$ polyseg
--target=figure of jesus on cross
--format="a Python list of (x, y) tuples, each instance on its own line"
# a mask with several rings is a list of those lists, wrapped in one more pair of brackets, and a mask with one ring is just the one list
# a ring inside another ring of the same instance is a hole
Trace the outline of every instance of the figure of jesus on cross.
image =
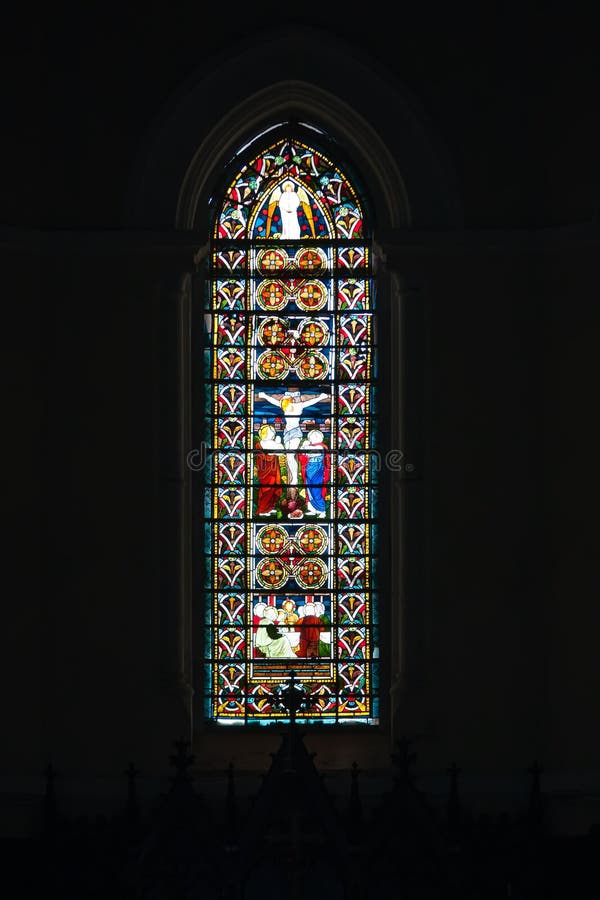
[(286, 451), (286, 460), (288, 472), (287, 482), (289, 486), (298, 486), (298, 461), (296, 453), (303, 437), (303, 433), (300, 424), (300, 416), (305, 408), (330, 399), (330, 395), (323, 393), (315, 397), (302, 398), (299, 390), (286, 390), (283, 395), (269, 395), (263, 392), (258, 393), (258, 398), (263, 399), (282, 410), (284, 414), (285, 426), (283, 437), (283, 444)]

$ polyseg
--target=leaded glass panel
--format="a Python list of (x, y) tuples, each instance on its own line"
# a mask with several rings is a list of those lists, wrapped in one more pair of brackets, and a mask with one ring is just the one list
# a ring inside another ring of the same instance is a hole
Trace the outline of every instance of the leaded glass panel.
[(317, 149), (295, 139), (280, 139), (246, 164), (230, 184), (215, 220), (205, 310), (205, 416), (208, 450), (205, 469), (205, 586), (209, 600), (205, 640), (206, 716), (222, 724), (269, 723), (288, 714), (273, 701), (274, 691), (294, 672), (309, 699), (301, 718), (326, 724), (378, 723), (378, 645), (376, 564), (377, 418), (375, 389), (377, 356), (374, 282), (368, 233), (359, 196), (339, 168)]

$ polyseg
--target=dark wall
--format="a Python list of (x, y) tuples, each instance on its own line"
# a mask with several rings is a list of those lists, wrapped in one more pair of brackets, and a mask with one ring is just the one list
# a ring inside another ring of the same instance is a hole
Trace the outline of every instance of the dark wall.
[[(348, 75), (351, 79), (355, 52), (375, 68), (389, 72), (415, 99), (448, 152), (459, 182), (468, 227), (542, 226), (591, 221), (598, 212), (599, 186), (596, 161), (600, 150), (596, 111), (598, 64), (592, 23), (583, 5), (555, 3), (411, 4), (380, 8), (375, 15), (358, 4), (322, 4), (315, 9), (287, 12), (279, 3), (265, 2), (258, 8), (234, 1), (222, 12), (214, 5), (190, 3), (92, 4), (61, 3), (32, 22), (24, 17), (8, 47), (7, 111), (11, 121), (4, 149), (11, 163), (3, 219), (7, 224), (42, 224), (50, 226), (114, 226), (119, 222), (125, 190), (143, 138), (186, 81), (214, 60), (226, 58), (276, 27), (290, 22), (322, 29), (356, 47), (348, 56)], [(310, 49), (301, 40), (281, 48), (281, 54), (305, 59), (308, 74), (312, 65)], [(277, 77), (281, 61), (257, 56), (255, 65)], [(34, 188), (40, 178), (41, 197)]]
[[(594, 432), (599, 325), (596, 295), (599, 130), (596, 122), (597, 68), (590, 24), (562, 5), (484, 4), (482, 10), (425, 5), (366, 18), (360, 10), (345, 18), (335, 4), (286, 19), (324, 29), (353, 44), (409, 93), (457, 179), (467, 231), (462, 239), (435, 237), (421, 249), (391, 251), (389, 264), (421, 286), (427, 321), (427, 557), (430, 596), (429, 671), (413, 721), (431, 734), (422, 756), (424, 768), (440, 771), (453, 756), (472, 771), (514, 771), (538, 756), (556, 773), (598, 771), (600, 734), (593, 712), (598, 690), (596, 528), (598, 442)], [(7, 55), (2, 213), (3, 235), (3, 298), (9, 395), (16, 449), (7, 465), (6, 504), (12, 527), (12, 564), (19, 588), (13, 639), (5, 660), (17, 677), (9, 694), (15, 726), (3, 744), (5, 771), (36, 778), (50, 755), (70, 772), (115, 772), (131, 756), (156, 772), (184, 718), (161, 678), (161, 398), (163, 370), (161, 299), (178, 266), (156, 246), (140, 252), (94, 231), (121, 227), (130, 183), (149, 135), (198, 72), (262, 35), (280, 15), (279, 4), (229, 5), (223, 13), (149, 3), (143, 6), (59, 5), (41, 19), (17, 22)], [(310, 73), (310, 51), (300, 41), (281, 50), (303, 56)], [(278, 72), (278, 60), (257, 56), (256, 65)], [(350, 757), (329, 748), (331, 765), (349, 763)]]

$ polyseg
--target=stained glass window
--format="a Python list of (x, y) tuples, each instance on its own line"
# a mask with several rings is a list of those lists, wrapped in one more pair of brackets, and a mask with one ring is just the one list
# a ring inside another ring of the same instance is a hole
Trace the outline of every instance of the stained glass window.
[(271, 143), (236, 172), (216, 210), (206, 291), (204, 369), (207, 451), (204, 486), (204, 547), (206, 596), (205, 653), (206, 718), (220, 724), (267, 724), (290, 715), (275, 700), (293, 670), (306, 702), (297, 716), (305, 722), (378, 724), (378, 650), (375, 566), (377, 470), (375, 296), (368, 225), (364, 218), (364, 202), (339, 167), (316, 147), (287, 136)]

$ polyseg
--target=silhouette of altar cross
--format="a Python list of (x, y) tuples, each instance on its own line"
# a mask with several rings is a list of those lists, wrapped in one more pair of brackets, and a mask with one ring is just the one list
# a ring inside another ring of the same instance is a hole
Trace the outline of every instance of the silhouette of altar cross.
[(270, 699), (273, 705), (276, 705), (285, 710), (289, 713), (287, 766), (289, 772), (294, 772), (294, 751), (296, 736), (296, 717), (301, 708), (309, 703), (310, 698), (310, 694), (300, 687), (296, 677), (296, 672), (292, 669), (289, 673), (289, 680), (287, 686), (281, 689), (275, 694), (270, 694)]

